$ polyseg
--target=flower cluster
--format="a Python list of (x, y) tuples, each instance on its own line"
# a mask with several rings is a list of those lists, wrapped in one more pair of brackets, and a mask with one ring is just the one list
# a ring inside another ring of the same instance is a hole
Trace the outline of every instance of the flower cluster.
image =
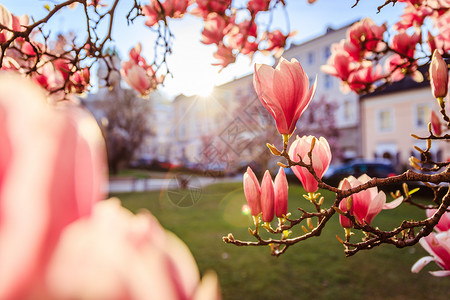
[[(287, 61), (281, 58), (276, 68), (265, 65), (255, 65), (254, 87), (262, 104), (274, 118), (277, 128), (283, 139), (283, 151), (279, 150), (272, 143), (267, 145), (272, 154), (286, 159), (287, 164), (278, 162), (281, 167), (290, 168), (300, 181), (305, 191), (304, 197), (316, 208), (313, 213), (299, 207), (300, 217), (293, 219), (287, 211), (287, 183), (283, 168), (278, 173), (273, 184), (269, 171), (265, 172), (260, 186), (254, 173), (249, 167), (244, 175), (244, 193), (254, 219), (255, 230), (249, 229), (250, 234), (258, 240), (251, 242), (236, 240), (232, 234), (223, 238), (225, 242), (241, 246), (270, 246), (272, 255), (278, 256), (284, 253), (289, 246), (313, 236), (318, 236), (327, 221), (337, 212), (341, 226), (345, 229), (346, 240), (338, 239), (344, 246), (346, 255), (350, 256), (364, 249), (370, 249), (383, 243), (389, 243), (401, 247), (419, 242), (432, 255), (419, 260), (413, 267), (413, 272), (417, 272), (430, 261), (434, 261), (444, 270), (431, 273), (436, 276), (450, 276), (450, 213), (445, 211), (449, 199), (442, 200), (437, 209), (427, 210), (428, 220), (422, 221), (403, 221), (401, 226), (391, 231), (383, 231), (371, 225), (375, 217), (384, 210), (394, 209), (406, 202), (426, 209), (424, 205), (412, 202), (411, 196), (417, 189), (410, 192), (405, 182), (403, 188), (405, 197), (398, 191), (390, 194), (395, 199), (387, 204), (385, 191), (378, 190), (377, 182), (385, 184), (397, 183), (402, 176), (415, 176), (410, 173), (383, 179), (370, 178), (366, 173), (357, 178), (350, 176), (342, 180), (336, 189), (321, 180), (331, 162), (331, 150), (326, 138), (310, 136), (297, 137), (290, 145), (289, 140), (300, 116), (308, 106), (314, 94), (316, 82), (310, 89), (308, 78), (297, 60)], [(334, 53), (330, 60), (338, 63), (332, 72), (338, 76), (358, 77), (363, 75), (367, 78), (373, 74), (370, 68), (363, 70), (354, 60), (366, 56), (369, 51), (380, 51), (385, 45), (382, 39), (386, 27), (374, 25), (372, 21), (367, 19), (354, 25), (348, 33), (349, 42), (343, 42), (339, 45), (347, 52)], [(443, 121), (450, 122), (444, 111), (444, 107), (442, 98), (446, 96), (448, 88), (448, 68), (438, 51), (435, 50), (430, 68), (432, 91), (441, 104)], [(393, 40), (393, 46), (399, 54), (412, 55), (412, 49), (403, 39), (405, 35), (400, 35)], [(430, 128), (430, 136), (437, 139), (442, 133), (442, 123), (436, 113), (432, 112)], [(336, 194), (336, 199), (329, 209), (323, 209), (324, 201), (318, 188), (324, 188)], [(282, 235), (282, 237), (265, 239), (260, 234), (260, 215), (265, 223), (261, 226), (269, 233)], [(357, 243), (351, 242), (352, 229), (364, 231), (362, 241)], [(293, 233), (290, 229), (306, 220), (306, 225), (300, 225), (305, 234), (291, 237)], [(423, 233), (434, 227), (440, 233), (422, 237)], [(270, 225), (275, 213), (279, 219), (278, 226), (273, 229)], [(419, 234), (413, 232), (415, 227), (423, 227)], [(444, 213), (439, 222), (435, 215)], [(434, 171), (441, 167), (435, 163)], [(439, 189), (431, 187), (437, 195)], [(419, 178), (424, 174), (414, 173)], [(415, 162), (418, 169), (423, 170), (419, 165)], [(441, 165), (448, 168), (447, 163)], [(314, 226), (314, 218), (318, 222)]]
[[(390, 35), (386, 33), (386, 24), (379, 26), (375, 24), (373, 20), (366, 18), (352, 25), (347, 31), (347, 37), (339, 43), (333, 45), (331, 55), (326, 65), (322, 67), (323, 71), (342, 80), (344, 91), (352, 90), (360, 94), (373, 91), (375, 87), (387, 82), (399, 81), (407, 75), (419, 82), (423, 80), (423, 75), (418, 70), (418, 63), (416, 59), (420, 50), (423, 56), (431, 57), (434, 52), (447, 53), (450, 45), (450, 29), (448, 21), (450, 17), (450, 5), (444, 1), (399, 1), (407, 3), (400, 21), (392, 27), (396, 32)], [(436, 29), (427, 31), (427, 41), (422, 41), (423, 33), (421, 29), (426, 19), (430, 20)], [(383, 56), (387, 58), (383, 60), (379, 60)], [(421, 48), (417, 46), (423, 44)]]
[(164, 78), (163, 76), (157, 77), (157, 76), (151, 65), (147, 64), (146, 60), (141, 56), (141, 52), (142, 48), (140, 43), (130, 50), (129, 55), (130, 60), (123, 63), (122, 66), (121, 73), (124, 79), (131, 87), (137, 91), (142, 95), (147, 95), (153, 90), (157, 87), (157, 85), (163, 82)]
[[(149, 4), (142, 7), (142, 11), (146, 18), (146, 25), (150, 27), (155, 26), (160, 21), (165, 21), (166, 17), (173, 18), (180, 18), (187, 12), (203, 19), (204, 23), (201, 42), (205, 44), (213, 44), (217, 46), (217, 51), (213, 54), (217, 61), (214, 65), (218, 65), (224, 68), (230, 64), (235, 62), (237, 54), (241, 53), (252, 58), (256, 51), (273, 52), (280, 56), (286, 44), (286, 39), (294, 34), (292, 33), (284, 34), (279, 30), (275, 30), (267, 33), (258, 31), (258, 27), (255, 21), (257, 14), (270, 10), (270, 0), (248, 0), (246, 8), (232, 8), (232, 0), (226, 0), (215, 1), (205, 0), (198, 0), (194, 1), (182, 0), (167, 0), (163, 1), (153, 0)], [(242, 20), (236, 16), (244, 10), (250, 17), (246, 19)], [(260, 46), (266, 42), (266, 46)], [(284, 5), (283, 1), (279, 2)]]
[(181, 18), (186, 11), (188, 4), (189, 0), (167, 0), (162, 3), (157, 0), (151, 0), (150, 4), (142, 6), (142, 13), (147, 17), (145, 24), (150, 27), (155, 25), (159, 21), (165, 20), (166, 17), (175, 18)]
[(26, 31), (29, 24), (29, 17), (26, 15), (19, 17), (12, 14), (0, 3), (0, 25), (9, 28), (0, 30), (0, 43), (7, 43), (13, 41), (6, 50), (1, 70), (13, 71), (23, 74), (30, 74), (31, 78), (50, 93), (59, 95), (54, 96), (55, 99), (60, 99), (65, 97), (60, 94), (71, 93), (82, 93), (89, 87), (90, 81), (90, 73), (88, 68), (79, 68), (74, 65), (74, 56), (66, 50), (70, 43), (64, 36), (60, 35), (56, 41), (50, 46), (44, 44), (32, 36), (28, 39), (21, 37), (13, 39), (14, 32), (22, 33)]
[(273, 182), (270, 173), (266, 170), (260, 186), (255, 174), (253, 172), (249, 166), (243, 178), (244, 191), (250, 210), (252, 216), (256, 217), (256, 223), (259, 223), (259, 217), (261, 214), (263, 222), (271, 222), (275, 215), (279, 218), (284, 218), (287, 214), (288, 189), (288, 185), (285, 173), (283, 168), (280, 168)]

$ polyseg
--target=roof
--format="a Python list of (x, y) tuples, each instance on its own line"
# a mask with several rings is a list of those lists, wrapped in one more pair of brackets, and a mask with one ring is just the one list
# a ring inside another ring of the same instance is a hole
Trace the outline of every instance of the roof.
[(407, 76), (401, 80), (393, 83), (371, 93), (360, 96), (360, 99), (365, 99), (377, 96), (390, 94), (399, 92), (412, 90), (422, 88), (430, 87), (430, 82), (428, 78), (428, 74), (429, 64), (419, 67), (418, 69), (422, 74), (425, 79), (421, 82), (417, 82), (412, 79), (411, 76)]

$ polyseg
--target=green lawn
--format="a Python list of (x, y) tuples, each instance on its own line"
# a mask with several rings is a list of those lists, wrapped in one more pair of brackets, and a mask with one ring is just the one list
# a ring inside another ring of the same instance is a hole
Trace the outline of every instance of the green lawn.
[[(397, 249), (389, 245), (384, 245), (370, 251), (363, 251), (350, 258), (345, 257), (342, 246), (335, 237), (336, 233), (343, 238), (343, 231), (336, 216), (328, 223), (321, 236), (305, 241), (290, 248), (285, 254), (278, 258), (271, 257), (269, 249), (262, 247), (239, 247), (222, 243), (222, 236), (232, 232), (237, 239), (250, 239), (247, 227), (251, 225), (250, 217), (243, 215), (240, 211), (245, 200), (241, 183), (229, 184), (212, 185), (192, 194), (186, 191), (134, 193), (117, 195), (122, 201), (123, 205), (133, 211), (143, 208), (149, 209), (159, 220), (164, 227), (174, 232), (188, 245), (197, 261), (201, 272), (212, 269), (218, 273), (224, 299), (384, 299), (449, 299), (450, 291), (450, 278), (434, 278), (426, 271), (439, 268), (433, 263), (419, 274), (411, 274), (410, 269), (412, 264), (427, 253), (418, 245), (404, 249)], [(424, 213), (410, 206), (403, 205), (398, 209), (383, 212), (375, 218), (374, 224), (384, 228), (395, 225), (404, 217), (420, 218)], [(298, 186), (290, 186), (289, 209), (297, 216), (296, 207), (309, 208), (307, 201), (301, 196), (302, 189)], [(194, 203), (182, 201), (184, 195), (188, 199), (194, 198)], [(332, 195), (328, 194), (328, 202), (332, 201)]]

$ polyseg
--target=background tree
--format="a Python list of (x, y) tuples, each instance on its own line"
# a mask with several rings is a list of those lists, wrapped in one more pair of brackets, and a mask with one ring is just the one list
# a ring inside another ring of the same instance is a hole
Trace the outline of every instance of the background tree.
[(101, 128), (105, 138), (107, 150), (109, 167), (112, 174), (116, 174), (120, 167), (127, 166), (130, 161), (139, 151), (146, 137), (151, 134), (149, 117), (151, 112), (150, 102), (148, 100), (138, 97), (134, 90), (115, 88), (108, 90), (104, 96), (104, 100), (100, 101), (98, 107), (104, 115), (101, 119)]

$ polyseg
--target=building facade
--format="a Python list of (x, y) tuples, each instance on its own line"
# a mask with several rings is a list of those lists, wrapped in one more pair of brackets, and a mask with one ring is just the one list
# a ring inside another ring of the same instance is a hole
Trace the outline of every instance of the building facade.
[[(253, 85), (253, 73), (215, 87), (212, 95), (206, 98), (206, 103), (215, 109), (209, 109), (210, 114), (203, 114), (200, 103), (205, 100), (197, 96), (187, 97), (183, 95), (178, 96), (174, 101), (176, 126), (176, 133), (175, 138), (178, 150), (177, 158), (183, 163), (196, 163), (208, 147), (212, 145), (216, 152), (220, 152), (220, 156), (227, 158), (220, 160), (235, 169), (243, 168), (246, 164), (262, 170), (269, 169), (276, 170), (278, 167), (276, 163), (279, 159), (271, 155), (264, 145), (269, 142), (282, 149), (282, 140), (276, 129), (274, 120), (261, 104), (255, 92)], [(359, 120), (359, 98), (355, 93), (345, 94), (341, 92), (339, 80), (322, 72), (319, 68), (326, 63), (331, 53), (331, 45), (344, 39), (348, 26), (336, 30), (328, 29), (325, 34), (314, 39), (298, 45), (292, 45), (282, 56), (287, 59), (295, 58), (300, 61), (312, 84), (317, 76), (317, 90), (309, 108), (299, 120), (295, 134), (325, 136), (330, 142), (334, 155), (333, 162), (337, 163), (344, 160), (362, 156)], [(209, 145), (203, 144), (207, 135)], [(210, 121), (212, 125), (204, 126), (204, 124)], [(200, 128), (208, 128), (207, 132)]]
[[(391, 161), (398, 171), (406, 169), (409, 165), (408, 159), (412, 156), (419, 158), (421, 154), (413, 148), (416, 146), (422, 149), (426, 149), (426, 141), (413, 138), (411, 134), (423, 137), (429, 136), (428, 123), (430, 122), (431, 110), (433, 110), (439, 115), (439, 105), (432, 95), (429, 82), (425, 82), (418, 84), (413, 82), (409, 77), (402, 81), (394, 84), (381, 92), (368, 95), (361, 98), (361, 121), (363, 154), (365, 158), (385, 158)], [(444, 141), (434, 141), (431, 150), (432, 158), (437, 161), (450, 161), (450, 144)]]

